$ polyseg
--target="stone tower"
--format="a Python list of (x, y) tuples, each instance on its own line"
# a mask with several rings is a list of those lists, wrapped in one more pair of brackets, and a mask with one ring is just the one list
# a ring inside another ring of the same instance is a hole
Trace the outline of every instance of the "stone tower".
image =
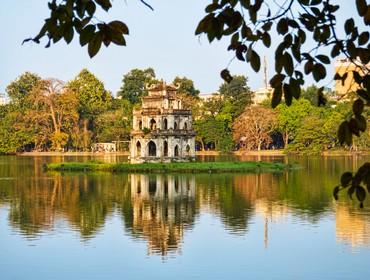
[(163, 81), (158, 84), (147, 86), (148, 96), (142, 97), (142, 108), (133, 110), (133, 130), (131, 131), (130, 154), (131, 163), (154, 162), (176, 162), (191, 161), (195, 159), (195, 133), (192, 127), (192, 118), (191, 111), (182, 108), (182, 102), (176, 95), (178, 87), (172, 85), (168, 85)]

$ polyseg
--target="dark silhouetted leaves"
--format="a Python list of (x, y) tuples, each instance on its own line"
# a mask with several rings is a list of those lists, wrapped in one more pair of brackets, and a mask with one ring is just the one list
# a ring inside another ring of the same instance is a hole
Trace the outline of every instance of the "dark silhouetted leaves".
[(344, 187), (346, 187), (351, 181), (353, 177), (351, 172), (346, 172), (342, 174), (340, 181), (341, 181), (341, 185)]
[(356, 189), (356, 196), (359, 201), (362, 202), (365, 200), (366, 196), (366, 192), (364, 188), (360, 186), (357, 186)]
[(230, 83), (233, 79), (233, 78), (230, 74), (229, 70), (227, 69), (223, 69), (225, 70), (222, 70), (220, 74), (223, 80), (225, 80), (225, 82)]
[(95, 56), (98, 52), (100, 49), (102, 42), (102, 38), (100, 34), (98, 33), (96, 33), (91, 41), (89, 42), (88, 47), (88, 51), (89, 55), (91, 58)]
[(280, 86), (276, 87), (275, 86), (273, 93), (271, 103), (272, 108), (276, 108), (280, 103), (282, 98), (282, 87)]
[(354, 114), (357, 115), (361, 115), (363, 111), (364, 107), (364, 102), (360, 99), (358, 99), (354, 101), (352, 108)]
[(351, 130), (350, 130), (348, 121), (344, 121), (339, 127), (338, 132), (338, 138), (339, 142), (342, 146), (344, 144), (351, 145), (352, 143), (352, 135)]

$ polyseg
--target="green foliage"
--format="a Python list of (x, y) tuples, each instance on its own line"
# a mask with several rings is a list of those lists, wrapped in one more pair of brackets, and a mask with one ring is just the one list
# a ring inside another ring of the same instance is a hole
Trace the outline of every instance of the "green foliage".
[(247, 84), (247, 77), (243, 76), (234, 76), (230, 83), (224, 83), (219, 87), (219, 92), (224, 99), (229, 101), (231, 104), (232, 116), (234, 120), (237, 117), (244, 111), (245, 107), (252, 103), (252, 93), (250, 89)]
[(197, 134), (197, 138), (202, 144), (214, 143), (216, 149), (225, 152), (231, 151), (233, 144), (231, 131), (229, 127), (230, 124), (227, 120), (213, 117), (214, 116), (206, 116), (202, 119), (194, 121), (193, 127)]
[(194, 83), (192, 80), (185, 77), (179, 77), (177, 76), (173, 81), (172, 83), (175, 85), (179, 85), (178, 93), (183, 94), (190, 95), (188, 96), (198, 97), (200, 92), (199, 90), (195, 88)]
[(286, 147), (290, 140), (295, 138), (298, 130), (301, 126), (305, 117), (308, 116), (313, 107), (308, 100), (302, 98), (296, 101), (293, 101), (291, 107), (284, 104), (280, 104), (276, 109), (278, 113), (277, 120), (277, 127), (278, 131), (282, 133), (285, 145)]
[(117, 141), (129, 140), (132, 123), (132, 105), (129, 101), (125, 100), (119, 100), (117, 99), (111, 109), (103, 113), (97, 117), (96, 122), (96, 138), (98, 142), (110, 142), (114, 140)]
[(79, 102), (79, 113), (82, 118), (93, 119), (99, 114), (108, 108), (111, 104), (112, 98), (110, 94), (105, 88), (103, 83), (99, 79), (86, 69), (83, 69), (77, 76), (76, 78), (68, 83), (68, 87), (77, 95)]
[(148, 68), (143, 70), (139, 69), (133, 69), (123, 76), (122, 85), (117, 95), (129, 101), (133, 104), (137, 104), (141, 101), (141, 97), (147, 95), (146, 86), (148, 84), (155, 82), (155, 73), (152, 68)]
[(7, 86), (6, 91), (7, 95), (9, 96), (12, 103), (18, 106), (23, 106), (23, 107), (27, 106), (26, 102), (25, 102), (28, 96), (32, 90), (37, 84), (41, 79), (38, 75), (33, 73), (27, 72), (25, 72)]

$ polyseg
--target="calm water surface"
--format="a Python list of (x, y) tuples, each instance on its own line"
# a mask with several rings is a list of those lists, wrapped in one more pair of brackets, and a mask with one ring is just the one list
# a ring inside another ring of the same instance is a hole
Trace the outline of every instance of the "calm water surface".
[[(302, 169), (281, 174), (230, 174), (154, 175), (97, 173), (93, 174), (73, 173), (42, 173), (42, 164), (53, 161), (84, 160), (89, 158), (47, 157), (0, 157), (0, 279), (367, 279), (370, 273), (370, 198), (367, 199), (364, 210), (359, 209), (357, 202), (352, 202), (342, 195), (339, 202), (333, 202), (332, 189), (338, 182), (341, 172), (358, 168), (364, 161), (369, 161), (370, 157), (294, 158), (259, 158), (263, 160), (297, 161), (302, 165)], [(119, 161), (125, 159), (107, 156), (98, 160)], [(214, 157), (201, 160), (213, 161)]]

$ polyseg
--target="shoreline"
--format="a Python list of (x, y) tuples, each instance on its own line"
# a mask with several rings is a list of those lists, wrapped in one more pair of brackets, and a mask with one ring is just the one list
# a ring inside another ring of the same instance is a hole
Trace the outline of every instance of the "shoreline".
[[(98, 157), (117, 156), (129, 156), (130, 154), (128, 151), (120, 152), (103, 153), (89, 152), (51, 152), (31, 152), (17, 153), (16, 156), (31, 156), (35, 157), (40, 156), (88, 156)], [(282, 150), (262, 150), (260, 151), (236, 151), (229, 153), (229, 155), (238, 156), (272, 156), (276, 157), (295, 156), (303, 156), (305, 155), (291, 153), (287, 154)], [(325, 157), (338, 156), (370, 156), (370, 151), (324, 151), (320, 154), (311, 156), (321, 156)], [(225, 155), (218, 151), (197, 151), (195, 156), (219, 156)]]

